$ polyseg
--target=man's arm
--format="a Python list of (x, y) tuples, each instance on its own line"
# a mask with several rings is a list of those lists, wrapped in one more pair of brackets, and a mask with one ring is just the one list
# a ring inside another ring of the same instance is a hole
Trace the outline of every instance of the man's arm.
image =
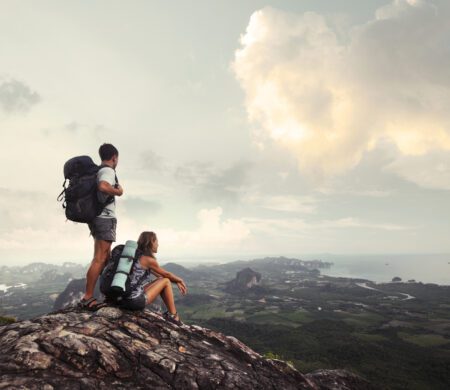
[(120, 196), (123, 194), (123, 190), (121, 186), (117, 184), (117, 189), (115, 185), (117, 183), (116, 179), (116, 175), (114, 169), (110, 167), (104, 167), (99, 170), (97, 175), (98, 179), (98, 190), (110, 196)]
[(98, 190), (111, 196), (120, 196), (123, 194), (123, 190), (121, 186), (119, 184), (117, 188), (114, 188), (111, 184), (103, 180), (99, 182), (98, 186)]

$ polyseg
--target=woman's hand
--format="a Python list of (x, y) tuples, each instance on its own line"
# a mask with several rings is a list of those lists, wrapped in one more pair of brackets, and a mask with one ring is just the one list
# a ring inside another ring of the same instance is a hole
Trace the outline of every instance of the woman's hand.
[(179, 289), (183, 296), (184, 295), (187, 293), (187, 289), (186, 285), (183, 280), (176, 282), (177, 285)]

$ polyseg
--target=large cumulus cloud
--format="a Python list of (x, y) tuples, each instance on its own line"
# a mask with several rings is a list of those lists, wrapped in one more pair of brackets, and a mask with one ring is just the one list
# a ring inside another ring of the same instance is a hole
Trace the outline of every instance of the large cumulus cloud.
[[(437, 158), (448, 155), (450, 148), (450, 48), (449, 6), (443, 1), (397, 0), (377, 10), (372, 20), (358, 26), (339, 26), (326, 16), (311, 12), (294, 14), (267, 7), (253, 13), (245, 33), (241, 37), (241, 46), (236, 52), (232, 67), (246, 95), (245, 103), (249, 119), (253, 125), (256, 142), (263, 147), (265, 143), (274, 141), (284, 146), (296, 156), (300, 170), (312, 177), (324, 177), (345, 172), (356, 166), (365, 152), (373, 149), (381, 140), (397, 147), (399, 163), (390, 165), (390, 169), (419, 185), (423, 184), (423, 178), (414, 175), (418, 162), (433, 161), (428, 173), (433, 176)], [(423, 158), (432, 154), (438, 157)], [(442, 169), (435, 174), (442, 176)]]

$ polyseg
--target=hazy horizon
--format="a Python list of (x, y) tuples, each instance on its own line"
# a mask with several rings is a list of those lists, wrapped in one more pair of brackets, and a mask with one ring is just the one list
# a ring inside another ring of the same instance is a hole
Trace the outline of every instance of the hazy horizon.
[[(294, 258), (300, 260), (311, 260), (315, 259), (319, 260), (323, 260), (329, 256), (342, 257), (377, 256), (424, 256), (428, 255), (437, 256), (449, 256), (449, 262), (450, 260), (450, 252), (409, 253), (405, 252), (393, 253), (381, 253), (311, 253), (297, 254), (293, 253), (277, 254), (269, 254), (263, 255), (259, 254), (212, 256), (207, 255), (201, 256), (196, 256), (183, 257), (177, 256), (161, 257), (156, 254), (156, 257), (159, 262), (168, 262), (174, 259), (181, 261), (191, 262), (196, 261), (208, 261), (208, 260), (220, 262), (223, 258), (223, 262), (243, 260), (249, 260), (265, 258), (279, 258), (277, 257)], [(5, 260), (5, 263), (0, 265), (11, 266), (23, 266), (34, 263), (58, 264), (61, 265), (66, 262), (70, 263), (87, 264), (93, 259), (88, 258), (87, 260), (81, 259), (62, 259), (52, 260), (38, 259), (34, 260), (30, 259), (26, 259), (18, 264), (16, 263), (12, 264), (12, 260)]]
[[(321, 274), (336, 277), (346, 277), (360, 279), (366, 279), (378, 283), (391, 282), (393, 277), (401, 277), (402, 281), (406, 282), (411, 279), (417, 282), (450, 285), (450, 254), (446, 253), (438, 254), (360, 254), (356, 255), (330, 254), (305, 254), (301, 256), (290, 254), (281, 257), (295, 258), (306, 261), (311, 260), (320, 260), (333, 263), (330, 268), (321, 268)], [(219, 265), (241, 260), (252, 260), (262, 258), (253, 256), (241, 257), (217, 258), (208, 257), (200, 258), (166, 258), (159, 261), (162, 266), (171, 262), (190, 268), (205, 265)], [(23, 266), (35, 263), (41, 263), (57, 265), (62, 265), (64, 261), (55, 262), (38, 261), (19, 264)], [(89, 262), (79, 261), (70, 261), (87, 267)], [(263, 256), (267, 257), (280, 257), (278, 256)]]

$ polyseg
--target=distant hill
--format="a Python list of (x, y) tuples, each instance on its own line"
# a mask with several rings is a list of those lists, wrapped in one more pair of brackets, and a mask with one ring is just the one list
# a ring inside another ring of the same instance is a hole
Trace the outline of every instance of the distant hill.
[(226, 283), (225, 290), (232, 293), (240, 291), (249, 289), (260, 284), (261, 278), (261, 274), (252, 270), (252, 269), (248, 267), (236, 273), (236, 278)]
[(64, 262), (60, 265), (56, 264), (48, 264), (41, 262), (36, 262), (23, 266), (4, 266), (0, 267), (0, 284), (11, 285), (19, 283), (31, 284), (42, 281), (53, 282), (61, 281), (67, 283), (70, 278), (77, 278), (84, 277), (88, 266), (69, 262)]
[(280, 256), (281, 257), (268, 257), (250, 260), (239, 260), (217, 265), (202, 266), (198, 266), (192, 269), (198, 269), (206, 272), (213, 269), (218, 270), (222, 270), (231, 273), (235, 273), (244, 268), (249, 267), (259, 272), (276, 273), (288, 271), (309, 272), (323, 268), (328, 268), (333, 264), (328, 262), (324, 262), (320, 260), (314, 260), (308, 261)]
[(161, 267), (168, 271), (173, 273), (182, 278), (189, 278), (192, 276), (192, 272), (190, 269), (186, 268), (181, 265), (172, 262), (161, 265)]
[[(86, 282), (85, 278), (81, 279), (77, 279), (71, 280), (67, 286), (61, 294), (59, 294), (54, 303), (53, 310), (59, 310), (71, 306), (76, 305), (80, 300), (84, 294)], [(95, 288), (94, 296), (99, 297), (101, 295), (99, 290), (98, 283)]]

